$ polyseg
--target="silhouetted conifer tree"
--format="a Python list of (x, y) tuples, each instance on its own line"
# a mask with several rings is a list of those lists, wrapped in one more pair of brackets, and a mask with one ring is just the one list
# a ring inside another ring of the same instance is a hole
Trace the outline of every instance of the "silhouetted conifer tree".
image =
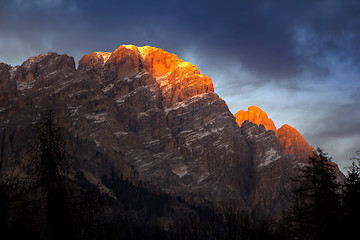
[(65, 158), (65, 143), (61, 133), (61, 128), (54, 124), (54, 113), (49, 109), (42, 117), (40, 121), (35, 126), (35, 135), (34, 144), (31, 150), (31, 155), (34, 165), (33, 173), (38, 180), (46, 196), (46, 224), (45, 237), (49, 239), (57, 239), (62, 238), (73, 231), (70, 231), (71, 225), (71, 212), (69, 207), (71, 198), (69, 197), (70, 185), (68, 179), (63, 175), (68, 167), (68, 163)]
[(292, 232), (293, 239), (334, 239), (338, 236), (339, 228), (340, 204), (339, 185), (336, 181), (335, 169), (328, 156), (318, 147), (317, 153), (310, 157), (308, 163), (300, 169), (300, 176), (293, 178), (293, 184), (292, 195), (290, 203), (290, 210), (287, 217), (289, 226)]
[(4, 126), (2, 135), (1, 139), (0, 152), (0, 175), (1, 177), (1, 172), (3, 161), (4, 155), (5, 145), (5, 141), (6, 127)]
[(36, 208), (29, 205), (28, 200), (25, 196), (28, 189), (28, 179), (26, 177), (20, 176), (19, 172), (16, 167), (20, 164), (20, 158), (19, 154), (15, 154), (10, 160), (11, 164), (8, 163), (7, 168), (2, 168), (4, 163), (10, 159), (5, 159), (4, 153), (5, 149), (5, 141), (6, 127), (4, 127), (1, 135), (0, 178), (0, 231), (3, 239), (21, 239), (28, 238), (35, 239), (39, 237), (38, 232), (36, 231), (34, 214), (36, 214)]
[[(346, 178), (343, 191), (343, 231), (345, 236), (349, 238), (357, 234), (359, 228), (360, 218), (360, 157), (351, 159), (355, 161), (353, 161), (347, 172)], [(360, 155), (360, 151), (358, 151), (357, 154)]]

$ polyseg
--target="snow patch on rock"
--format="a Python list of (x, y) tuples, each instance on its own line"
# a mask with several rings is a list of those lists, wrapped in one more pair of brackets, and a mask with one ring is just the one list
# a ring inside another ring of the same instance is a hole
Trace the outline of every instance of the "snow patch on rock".
[(280, 159), (281, 157), (281, 156), (277, 150), (273, 148), (269, 149), (271, 150), (268, 150), (262, 160), (263, 160), (259, 166), (257, 167), (263, 167), (268, 165)]
[(94, 114), (87, 114), (86, 117), (88, 120), (94, 121), (92, 122), (96, 124), (102, 123), (106, 121), (107, 121), (107, 117), (108, 113), (101, 113), (97, 114), (93, 113)]
[(32, 89), (35, 84), (36, 80), (35, 82), (35, 78), (34, 80), (24, 82), (22, 81), (18, 81), (17, 84), (17, 89), (21, 91), (26, 91)]
[(9, 71), (11, 80), (12, 79), (13, 79), (15, 75), (16, 72), (20, 66), (16, 66), (14, 67), (12, 67)]
[(179, 176), (179, 178), (181, 178), (187, 174), (188, 172), (188, 166), (184, 165), (178, 165), (180, 166), (176, 166), (173, 170), (172, 168), (172, 172)]

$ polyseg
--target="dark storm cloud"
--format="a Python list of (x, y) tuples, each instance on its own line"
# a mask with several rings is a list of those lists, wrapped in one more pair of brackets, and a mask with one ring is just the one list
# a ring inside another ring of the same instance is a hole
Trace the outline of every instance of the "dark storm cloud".
[[(253, 84), (260, 85), (272, 81), (278, 82), (285, 81), (294, 81), (288, 87), (299, 82), (297, 76), (311, 71), (312, 76), (319, 80), (328, 77), (336, 63), (347, 63), (351, 65), (359, 65), (359, 45), (360, 30), (359, 19), (359, 5), (352, 1), (303, 1), (295, 3), (295, 1), (265, 1), (261, 3), (257, 2), (252, 4), (233, 6), (232, 10), (219, 9), (224, 17), (228, 14), (233, 17), (230, 21), (226, 20), (226, 24), (221, 25), (225, 27), (223, 32), (204, 42), (200, 51), (204, 52), (208, 49), (218, 49), (215, 57), (204, 58), (211, 60), (205, 65), (215, 65), (214, 61), (222, 62), (226, 59), (224, 64), (235, 63), (241, 65), (244, 70), (254, 75), (257, 80)], [(234, 78), (233, 81), (243, 83), (245, 82)]]
[(75, 13), (76, 10), (73, 2), (69, 0), (31, 0), (27, 1), (23, 0), (6, 1), (0, 5), (0, 52), (1, 50), (0, 61), (7, 62), (13, 64), (19, 64), (31, 56), (50, 51), (65, 50), (69, 50), (61, 53), (71, 53), (74, 48), (70, 47), (63, 49), (59, 48), (62, 44), (71, 45), (71, 41), (67, 41), (74, 31), (74, 27), (78, 24), (74, 24), (76, 18)]
[(177, 1), (173, 0), (153, 1), (117, 1), (73, 0), (5, 0), (0, 6), (0, 60), (17, 65), (30, 56), (49, 51), (70, 54), (78, 60), (82, 55), (96, 51), (112, 51), (122, 44), (149, 45), (162, 48), (178, 55), (185, 60), (193, 61), (202, 72), (212, 77), (216, 88), (223, 94), (234, 95), (251, 91), (267, 84), (293, 91), (303, 91), (310, 87), (311, 83), (304, 84), (304, 78), (314, 81), (325, 81), (338, 67), (351, 68), (360, 65), (360, 2), (351, 0), (345, 1), (328, 0), (308, 1), (253, 1), (249, 0), (237, 1)]
[(113, 51), (117, 46), (126, 43), (141, 45), (147, 44), (157, 46), (183, 56), (190, 47), (199, 59), (203, 59), (199, 67), (204, 69), (225, 68), (229, 65), (237, 64), (256, 77), (259, 85), (264, 81), (280, 81), (292, 79), (302, 72), (309, 69), (322, 74), (328, 73), (330, 69), (319, 62), (330, 55), (338, 60), (359, 63), (359, 32), (354, 30), (359, 29), (359, 5), (354, 1), (266, 1), (108, 1), (101, 2), (92, 0), (83, 1), (55, 0), (39, 0), (19, 1), (6, 1), (1, 8), (2, 15), (1, 34), (16, 38), (20, 41), (39, 50), (47, 50), (51, 47), (64, 51), (68, 50), (68, 54), (101, 50)]

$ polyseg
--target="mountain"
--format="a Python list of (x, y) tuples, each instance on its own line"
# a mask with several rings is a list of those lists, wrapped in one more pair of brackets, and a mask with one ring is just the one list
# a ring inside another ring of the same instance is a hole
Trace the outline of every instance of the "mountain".
[(254, 106), (250, 106), (247, 111), (241, 110), (234, 115), (239, 126), (241, 126), (245, 120), (247, 120), (258, 125), (258, 126), (263, 125), (267, 131), (268, 130), (274, 131), (283, 152), (292, 156), (301, 161), (305, 161), (314, 154), (314, 148), (310, 145), (307, 142), (299, 132), (294, 128), (289, 125), (284, 124), (281, 128), (277, 129), (272, 121), (265, 112), (258, 107)]
[(304, 157), (304, 151), (310, 151), (296, 130), (285, 126), (277, 130), (271, 119), (259, 108), (252, 107), (233, 116), (224, 101), (215, 93), (211, 79), (200, 73), (196, 66), (180, 59), (175, 55), (154, 47), (138, 47), (131, 45), (124, 45), (112, 52), (95, 52), (84, 56), (76, 69), (73, 57), (52, 52), (29, 58), (20, 66), (13, 67), (6, 64), (0, 64), (0, 127), (5, 133), (2, 171), (10, 172), (16, 159), (20, 159), (22, 166), (28, 164), (31, 158), (28, 153), (32, 146), (36, 123), (40, 121), (43, 113), (50, 109), (53, 113), (54, 123), (63, 129), (66, 146), (66, 155), (71, 163), (71, 169), (66, 177), (82, 186), (87, 185), (95, 186), (112, 198), (114, 189), (107, 182), (111, 178), (126, 180), (135, 186), (143, 186), (152, 191), (165, 193), (195, 204), (226, 202), (236, 203), (239, 207), (259, 211), (278, 216), (284, 208), (284, 193), (289, 186), (289, 177), (296, 175), (296, 167), (302, 164), (298, 159)]
[(307, 159), (311, 156), (313, 155), (314, 151), (315, 151), (313, 147), (307, 143), (307, 142), (299, 132), (294, 128), (286, 124), (283, 125), (283, 126), (276, 131), (276, 135), (281, 145), (284, 152), (294, 156), (298, 159), (302, 160)]
[(239, 126), (241, 126), (244, 121), (247, 120), (250, 122), (257, 124), (259, 127), (262, 123), (266, 130), (271, 130), (275, 132), (276, 128), (272, 120), (273, 119), (268, 118), (268, 115), (262, 110), (259, 107), (255, 106), (250, 106), (247, 111), (246, 111), (242, 109), (235, 114), (234, 115)]

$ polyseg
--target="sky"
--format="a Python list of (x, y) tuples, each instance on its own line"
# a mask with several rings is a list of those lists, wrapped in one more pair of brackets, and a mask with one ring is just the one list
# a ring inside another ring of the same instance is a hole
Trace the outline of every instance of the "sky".
[(76, 62), (84, 55), (97, 51), (113, 52), (119, 45), (130, 44), (141, 46), (150, 45), (178, 55), (182, 59), (196, 65), (201, 72), (212, 79), (216, 93), (226, 101), (232, 114), (253, 104), (263, 109), (279, 128), (284, 124), (288, 124), (296, 128), (312, 146), (321, 148), (328, 153), (344, 172), (343, 168), (350, 165), (350, 158), (356, 156), (356, 151), (360, 149), (360, 0), (304, 0), (300, 1), (276, 0), (226, 0), (222, 1), (202, 0), (121, 1), (75, 0), (0, 0), (0, 61), (13, 65), (19, 65), (29, 57), (50, 51), (73, 56)]

